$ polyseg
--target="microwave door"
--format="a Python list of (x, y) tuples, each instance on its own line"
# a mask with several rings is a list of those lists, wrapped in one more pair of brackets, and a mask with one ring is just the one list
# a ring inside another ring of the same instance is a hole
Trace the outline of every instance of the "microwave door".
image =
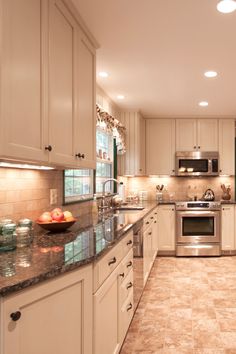
[(178, 170), (178, 175), (186, 176), (201, 175), (205, 175), (209, 174), (208, 166), (208, 159), (193, 159), (187, 158), (189, 159), (183, 158), (179, 158), (178, 161), (177, 172)]

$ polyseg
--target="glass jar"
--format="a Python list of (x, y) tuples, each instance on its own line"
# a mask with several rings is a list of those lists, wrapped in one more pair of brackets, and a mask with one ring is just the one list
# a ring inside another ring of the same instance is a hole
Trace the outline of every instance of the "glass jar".
[(5, 223), (5, 221), (4, 220), (1, 224), (0, 243), (0, 251), (7, 251), (14, 250), (16, 247), (16, 224), (11, 222), (12, 223)]
[(26, 226), (18, 226), (16, 229), (16, 239), (17, 247), (26, 247), (30, 245), (31, 241), (30, 228)]
[(24, 219), (20, 219), (18, 223), (18, 226), (22, 226), (27, 227), (29, 228), (30, 238), (31, 242), (33, 239), (33, 232), (34, 234), (33, 224), (32, 220), (31, 220), (27, 218), (22, 218)]
[(1, 255), (0, 260), (0, 276), (5, 277), (10, 277), (16, 274), (15, 261), (15, 252), (6, 252), (6, 253)]

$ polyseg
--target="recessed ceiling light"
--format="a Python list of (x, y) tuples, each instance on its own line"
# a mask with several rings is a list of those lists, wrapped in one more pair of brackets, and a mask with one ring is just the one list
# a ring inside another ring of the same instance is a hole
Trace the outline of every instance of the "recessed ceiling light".
[(199, 101), (199, 106), (203, 107), (207, 107), (208, 106), (208, 102), (206, 101), (201, 101), (200, 103)]
[(101, 72), (99, 72), (99, 76), (105, 78), (107, 78), (109, 76), (107, 72), (103, 71)]
[(217, 5), (217, 10), (222, 13), (230, 13), (236, 10), (236, 2), (233, 0), (221, 0)]
[(205, 77), (209, 78), (213, 78), (217, 76), (219, 74), (215, 71), (207, 71), (204, 73)]
[(123, 95), (117, 95), (117, 99), (122, 100), (126, 97)]

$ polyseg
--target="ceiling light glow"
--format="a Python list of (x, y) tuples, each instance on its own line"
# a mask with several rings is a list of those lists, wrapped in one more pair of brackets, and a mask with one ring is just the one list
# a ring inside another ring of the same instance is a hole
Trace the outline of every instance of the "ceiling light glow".
[(206, 101), (201, 101), (200, 103), (199, 101), (199, 106), (203, 107), (207, 107), (208, 106), (208, 102)]
[(213, 78), (217, 76), (219, 74), (215, 71), (207, 71), (204, 73), (205, 77), (209, 78)]
[(117, 99), (122, 100), (126, 97), (123, 95), (117, 95)]
[(222, 13), (226, 13), (224, 14), (230, 13), (236, 10), (236, 2), (233, 0), (221, 0), (217, 5), (217, 10)]
[(107, 78), (109, 76), (107, 72), (103, 71), (101, 72), (99, 72), (99, 76), (103, 78)]

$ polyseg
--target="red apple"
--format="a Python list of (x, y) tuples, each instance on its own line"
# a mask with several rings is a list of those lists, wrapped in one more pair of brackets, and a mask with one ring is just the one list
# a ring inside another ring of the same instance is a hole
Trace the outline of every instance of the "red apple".
[(43, 215), (42, 213), (38, 219), (39, 222), (43, 222), (45, 223), (52, 222), (52, 218), (50, 212), (44, 212)]
[(71, 212), (69, 211), (65, 211), (63, 212), (64, 216), (64, 219), (67, 221), (69, 221), (73, 219), (73, 216)]
[(55, 211), (51, 213), (51, 216), (54, 222), (55, 219), (55, 221), (60, 222), (64, 220), (64, 215), (62, 211)]
[(62, 209), (60, 208), (54, 208), (51, 212), (52, 215), (54, 212), (58, 212), (62, 213)]

